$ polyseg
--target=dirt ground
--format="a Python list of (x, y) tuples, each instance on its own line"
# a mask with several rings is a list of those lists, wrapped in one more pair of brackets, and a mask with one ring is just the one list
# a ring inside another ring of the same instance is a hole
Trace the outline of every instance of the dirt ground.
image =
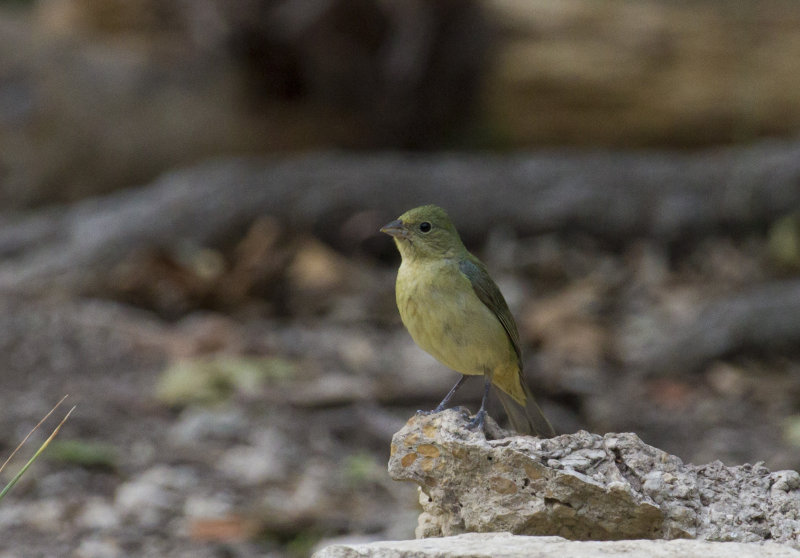
[[(192, 261), (169, 255), (135, 254), (93, 293), (0, 298), (0, 369), (4, 394), (0, 415), (0, 448), (5, 456), (65, 393), (77, 408), (52, 446), (0, 505), (0, 556), (188, 556), (199, 557), (302, 556), (332, 537), (411, 538), (418, 511), (415, 488), (389, 480), (386, 465), (391, 437), (417, 409), (433, 408), (457, 377), (414, 346), (401, 325), (394, 306), (393, 283), (398, 258), (390, 242), (376, 234), (362, 248), (346, 254), (281, 223), (285, 230), (284, 253), (247, 254), (247, 235), (228, 252), (205, 251)], [(767, 234), (710, 237), (685, 246), (661, 246), (645, 239), (614, 247), (584, 236), (549, 235), (521, 238), (499, 228), (473, 249), (486, 260), (519, 322), (529, 381), (557, 431), (632, 431), (651, 444), (696, 464), (719, 460), (727, 464), (763, 461), (772, 469), (800, 468), (800, 363), (797, 352), (778, 347), (744, 348), (686, 369), (639, 366), (635, 356), (698, 314), (707, 304), (788, 275), (770, 256)], [(477, 381), (457, 397), (457, 403), (476, 409), (480, 388)], [(210, 261), (224, 262), (214, 284), (198, 288)], [(8, 479), (27, 458), (19, 456), (2, 475)], [(237, 263), (249, 257), (250, 274), (236, 275)], [(39, 433), (22, 452), (26, 457), (46, 433)], [(264, 272), (280, 256), (282, 265)]]

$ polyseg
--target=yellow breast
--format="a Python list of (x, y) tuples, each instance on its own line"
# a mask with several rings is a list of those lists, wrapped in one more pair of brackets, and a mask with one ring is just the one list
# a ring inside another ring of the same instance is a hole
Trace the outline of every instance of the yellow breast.
[(403, 322), (416, 343), (442, 363), (452, 369), (463, 374), (483, 374), (487, 372), (496, 372), (504, 376), (518, 371), (516, 354), (504, 328), (492, 311), (477, 297), (467, 277), (460, 272), (457, 261), (444, 259), (442, 260), (409, 263), (404, 260), (399, 269), (396, 290), (398, 308)]

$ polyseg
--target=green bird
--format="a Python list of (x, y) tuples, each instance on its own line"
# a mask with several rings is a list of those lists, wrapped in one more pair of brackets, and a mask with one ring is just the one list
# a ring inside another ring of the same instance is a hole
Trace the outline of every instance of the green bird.
[(499, 388), (498, 394), (513, 428), (519, 433), (550, 437), (555, 436), (554, 430), (542, 413), (524, 379), (518, 331), (513, 317), (504, 298), (482, 262), (467, 250), (447, 213), (436, 205), (426, 205), (408, 211), (379, 230), (394, 238), (402, 258), (396, 281), (396, 299), (401, 318), (416, 344), (447, 366), (463, 375), (432, 413), (442, 411), (469, 375), (484, 376), (484, 391), (480, 409), (471, 422), (470, 427), (483, 427), (487, 401), (492, 383)]

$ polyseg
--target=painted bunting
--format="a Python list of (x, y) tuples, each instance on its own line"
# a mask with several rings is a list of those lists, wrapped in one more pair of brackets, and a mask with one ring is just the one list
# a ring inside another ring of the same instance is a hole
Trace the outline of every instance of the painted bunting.
[(536, 403), (524, 379), (517, 326), (505, 300), (483, 263), (465, 248), (456, 229), (445, 211), (433, 204), (409, 210), (379, 230), (393, 237), (402, 258), (396, 281), (396, 299), (402, 321), (417, 344), (443, 364), (463, 375), (433, 412), (439, 412), (444, 408), (469, 375), (484, 376), (484, 391), (480, 409), (471, 422), (470, 427), (483, 427), (488, 397), (492, 383), (499, 389), (498, 394), (515, 431), (550, 438), (556, 434)]

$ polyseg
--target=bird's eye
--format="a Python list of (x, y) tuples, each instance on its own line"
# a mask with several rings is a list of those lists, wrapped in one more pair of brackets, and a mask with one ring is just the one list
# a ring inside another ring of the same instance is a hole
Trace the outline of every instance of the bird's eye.
[(429, 233), (432, 228), (432, 224), (426, 221), (419, 224), (419, 230), (423, 233)]

